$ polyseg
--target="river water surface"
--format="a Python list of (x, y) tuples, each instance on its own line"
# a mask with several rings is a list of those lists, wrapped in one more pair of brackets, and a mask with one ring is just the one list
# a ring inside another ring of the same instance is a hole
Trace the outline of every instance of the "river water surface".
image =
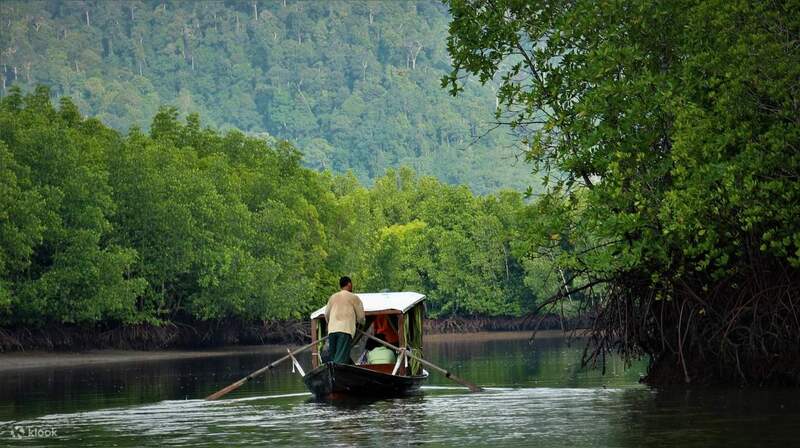
[[(283, 355), (280, 351), (266, 350), (210, 358), (121, 363), (98, 366), (27, 369), (0, 373), (0, 446), (80, 446), (85, 447), (200, 446), (443, 446), (629, 447), (652, 446), (697, 447), (800, 446), (800, 390), (720, 390), (651, 389), (637, 383), (646, 366), (643, 361), (626, 367), (617, 359), (608, 360), (605, 374), (580, 368), (581, 343), (554, 337), (539, 338), (532, 347), (524, 333), (436, 337), (426, 341), (425, 357), (488, 389), (485, 393), (471, 394), (433, 372), (421, 395), (404, 399), (323, 403), (313, 401), (288, 363), (217, 402), (206, 402), (201, 398)], [(300, 362), (308, 365), (308, 354)]]

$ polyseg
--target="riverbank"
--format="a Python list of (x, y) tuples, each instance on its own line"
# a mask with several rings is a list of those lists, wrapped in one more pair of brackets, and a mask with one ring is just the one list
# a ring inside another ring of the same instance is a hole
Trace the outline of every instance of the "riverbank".
[(131, 362), (144, 362), (229, 356), (245, 353), (269, 353), (285, 351), (285, 346), (273, 345), (260, 346), (228, 347), (215, 350), (171, 350), (149, 351), (127, 350), (92, 350), (84, 352), (48, 352), (38, 351), (7, 353), (0, 354), (0, 372), (27, 369), (61, 367), (72, 367)]
[[(37, 351), (6, 353), (0, 353), (0, 373), (20, 370), (65, 367), (76, 367), (137, 362), (135, 363), (189, 359), (212, 358), (248, 354), (270, 354), (285, 353), (288, 344), (274, 344), (261, 345), (231, 346), (208, 350), (158, 350), (152, 351), (130, 350), (92, 350), (81, 352), (51, 352)], [(426, 336), (426, 342), (461, 341), (467, 340), (480, 341), (513, 340), (529, 338), (532, 334), (527, 331), (508, 331), (506, 332), (484, 332), (464, 334), (437, 334)], [(537, 333), (537, 338), (562, 338), (565, 334), (557, 330), (548, 330)], [(298, 346), (296, 344), (289, 344), (289, 348)]]
[(458, 334), (462, 333), (520, 331), (560, 330), (566, 331), (576, 328), (587, 328), (591, 325), (587, 318), (565, 318), (556, 314), (547, 314), (534, 317), (471, 317), (467, 318), (457, 317), (442, 319), (426, 319), (424, 323), (425, 334), (454, 333)]
[(294, 343), (310, 340), (309, 323), (297, 320), (279, 321), (245, 322), (235, 319), (228, 320), (169, 322), (162, 325), (141, 324), (133, 325), (114, 325), (110, 324), (89, 326), (54, 324), (43, 327), (0, 328), (0, 352), (20, 352), (31, 351), (54, 352), (68, 352), (98, 350), (152, 351), (159, 350), (195, 350), (234, 346), (260, 345), (276, 343)]
[[(147, 351), (168, 350), (199, 350), (233, 346), (259, 346), (267, 344), (295, 344), (310, 341), (309, 322), (299, 320), (255, 322), (244, 322), (237, 320), (221, 320), (217, 321), (196, 321), (177, 323), (169, 323), (159, 326), (144, 324), (136, 325), (98, 326), (52, 325), (41, 328), (0, 328), (0, 353), (36, 351), (43, 352), (69, 352), (99, 350)], [(512, 317), (480, 317), (437, 319), (427, 319), (424, 324), (426, 335), (510, 331), (560, 330), (586, 327), (586, 321), (579, 319), (562, 319), (556, 315), (545, 315), (534, 318)]]

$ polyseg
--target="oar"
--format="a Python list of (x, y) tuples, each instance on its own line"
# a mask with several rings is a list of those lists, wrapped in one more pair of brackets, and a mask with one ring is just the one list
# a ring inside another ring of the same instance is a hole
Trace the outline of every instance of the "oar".
[(288, 354), (268, 365), (256, 371), (228, 386), (206, 397), (206, 400), (215, 400), (227, 394), (232, 391), (237, 389), (244, 384), (257, 376), (274, 367), (280, 363), (305, 350), (313, 346), (322, 342), (330, 336), (326, 336), (318, 340), (302, 347)]
[[(414, 355), (413, 353), (406, 350), (404, 354), (418, 361), (424, 365), (443, 374), (447, 378), (469, 388), (470, 392), (480, 392), (484, 389), (480, 387), (456, 376), (447, 370), (421, 358)], [(397, 352), (401, 352), (400, 348), (378, 338), (363, 332), (360, 329), (359, 332), (365, 336), (390, 348)]]

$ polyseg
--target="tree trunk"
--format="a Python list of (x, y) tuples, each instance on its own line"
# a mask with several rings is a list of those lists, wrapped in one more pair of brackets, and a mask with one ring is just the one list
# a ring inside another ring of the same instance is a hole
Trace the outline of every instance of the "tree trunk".
[(508, 283), (510, 280), (509, 258), (509, 252), (505, 242), (503, 242), (504, 260), (505, 264), (506, 276), (506, 282)]
[(423, 47), (421, 43), (417, 42), (416, 41), (417, 47), (412, 51), (411, 58), (411, 68), (413, 71), (416, 67), (416, 60), (418, 56), (419, 53)]
[(89, 9), (85, 10), (85, 15), (86, 23), (87, 27), (91, 25), (90, 24)]
[(315, 115), (307, 99), (301, 89), (301, 86), (303, 81), (302, 78), (299, 82), (295, 84), (295, 86), (304, 103), (311, 114), (313, 116)]
[(257, 2), (255, 1), (253, 1), (252, 6), (253, 6), (254, 16), (254, 20), (257, 21), (258, 21), (258, 13)]
[(495, 86), (491, 84), (489, 84), (490, 88), (494, 94), (495, 98), (495, 109), (496, 111), (499, 107), (499, 98), (497, 94), (497, 90)]
[(188, 62), (192, 55), (191, 52), (189, 38), (189, 29), (185, 27), (183, 33), (183, 52), (184, 60)]

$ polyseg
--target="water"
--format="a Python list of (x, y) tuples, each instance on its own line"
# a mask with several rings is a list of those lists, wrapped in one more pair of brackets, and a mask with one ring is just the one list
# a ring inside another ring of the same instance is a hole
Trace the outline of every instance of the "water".
[[(800, 435), (800, 390), (656, 390), (637, 384), (645, 363), (637, 363), (627, 368), (618, 360), (608, 360), (606, 376), (579, 368), (581, 344), (568, 345), (563, 338), (541, 338), (533, 350), (524, 335), (501, 335), (458, 337), (426, 342), (427, 358), (452, 368), (459, 375), (487, 387), (486, 393), (471, 394), (433, 373), (421, 396), (403, 399), (325, 403), (314, 402), (288, 364), (214, 403), (199, 399), (281, 356), (281, 352), (241, 353), (223, 357), (184, 360), (139, 362), (78, 368), (31, 369), (0, 374), (0, 446), (132, 446), (340, 446), (567, 446), (630, 447), (649, 446), (798, 446)], [(34, 437), (12, 439), (14, 430)]]

